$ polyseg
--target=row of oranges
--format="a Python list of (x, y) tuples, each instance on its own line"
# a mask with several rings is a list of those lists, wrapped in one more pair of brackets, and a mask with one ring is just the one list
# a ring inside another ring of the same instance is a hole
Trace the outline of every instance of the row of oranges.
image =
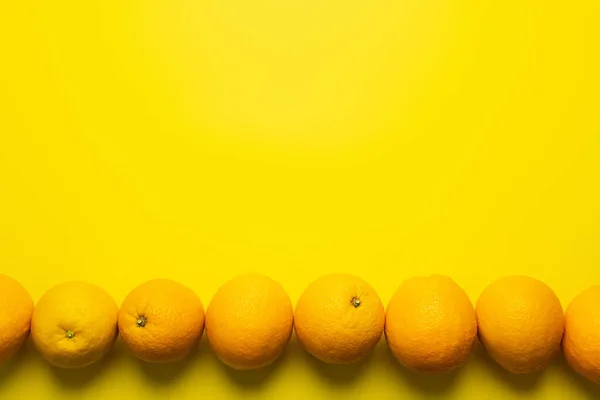
[(592, 381), (600, 382), (600, 286), (588, 289), (575, 298), (564, 313), (559, 300), (551, 289), (540, 281), (522, 276), (503, 277), (483, 290), (475, 309), (464, 291), (450, 278), (437, 275), (406, 280), (393, 295), (386, 310), (374, 289), (361, 278), (344, 274), (327, 275), (316, 280), (301, 295), (294, 311), (288, 295), (280, 284), (261, 274), (251, 273), (234, 278), (221, 287), (212, 300), (205, 314), (201, 301), (191, 289), (171, 280), (152, 280), (137, 287), (126, 297), (120, 309), (106, 292), (97, 286), (81, 282), (63, 283), (47, 291), (35, 306), (25, 289), (11, 278), (0, 274), (0, 361), (8, 359), (18, 351), (30, 332), (37, 349), (46, 360), (55, 366), (67, 368), (83, 367), (100, 360), (111, 348), (118, 335), (135, 356), (147, 362), (171, 362), (186, 358), (198, 343), (205, 328), (211, 348), (225, 364), (237, 369), (252, 369), (266, 366), (279, 357), (287, 344), (294, 328), (299, 342), (310, 354), (327, 363), (350, 363), (360, 361), (374, 347), (384, 333), (392, 353), (406, 367), (419, 372), (446, 372), (458, 367), (469, 355), (477, 336), (490, 355), (504, 368), (515, 373), (528, 373), (542, 370), (562, 347), (568, 362), (575, 370)]

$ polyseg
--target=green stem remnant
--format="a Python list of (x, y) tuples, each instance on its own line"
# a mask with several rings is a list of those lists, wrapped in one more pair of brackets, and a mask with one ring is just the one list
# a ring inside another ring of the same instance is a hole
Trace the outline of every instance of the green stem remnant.
[(69, 339), (73, 339), (75, 335), (71, 330), (67, 330), (65, 334), (65, 337)]
[(147, 320), (148, 319), (144, 316), (139, 316), (136, 322), (137, 326), (140, 327), (145, 327)]
[(361, 300), (357, 297), (353, 297), (351, 300), (351, 304), (356, 308), (358, 308), (361, 304)]

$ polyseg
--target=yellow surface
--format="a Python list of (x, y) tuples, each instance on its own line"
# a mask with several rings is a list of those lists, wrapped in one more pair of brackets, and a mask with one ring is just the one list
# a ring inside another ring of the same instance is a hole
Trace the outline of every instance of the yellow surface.
[[(283, 283), (294, 302), (308, 282), (322, 273), (336, 271), (359, 274), (376, 287), (385, 303), (404, 277), (435, 272), (451, 275), (475, 299), (488, 282), (501, 274), (524, 273), (543, 280), (556, 290), (564, 305), (580, 290), (600, 280), (600, 3), (596, 0), (393, 0), (115, 1), (1, 1), (0, 13), (0, 270), (24, 283), (36, 301), (47, 288), (63, 280), (83, 279), (105, 287), (119, 303), (130, 289), (148, 278), (165, 277), (180, 280), (195, 289), (206, 305), (220, 284), (237, 273), (258, 269)], [(600, 389), (574, 376), (560, 359), (538, 377), (514, 377), (494, 366), (479, 349), (464, 368), (451, 375), (431, 378), (407, 373), (394, 362), (383, 344), (362, 366), (327, 367), (305, 356), (294, 339), (283, 359), (269, 370), (236, 374), (221, 365), (203, 342), (198, 356), (169, 368), (142, 364), (126, 353), (121, 344), (103, 364), (81, 372), (51, 369), (28, 344), (21, 357), (0, 371), (0, 399), (196, 399), (266, 398), (283, 399), (448, 399), (578, 399), (600, 397)]]

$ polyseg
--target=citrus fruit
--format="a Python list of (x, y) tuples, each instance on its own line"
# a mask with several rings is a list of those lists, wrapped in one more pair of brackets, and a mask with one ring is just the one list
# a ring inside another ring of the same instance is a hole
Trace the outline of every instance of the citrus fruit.
[(17, 353), (27, 338), (30, 331), (30, 325), (34, 305), (30, 296), (26, 290), (15, 280), (7, 276), (0, 274), (0, 363), (9, 359)]
[(511, 276), (498, 279), (486, 288), (481, 294), (476, 307), (479, 335), (481, 343), (491, 357), (506, 370), (519, 374), (539, 371), (548, 365), (553, 355), (559, 351), (564, 328), (564, 315), (559, 299), (547, 285), (535, 279), (523, 276)]
[(380, 339), (383, 332), (385, 320), (385, 313), (383, 305), (375, 290), (366, 282), (358, 277), (346, 274), (330, 274), (322, 277), (312, 282), (305, 290), (300, 297), (296, 307), (294, 324), (297, 337), (304, 349), (318, 359), (327, 363), (342, 364), (356, 362), (362, 359), (373, 349)]
[(236, 277), (223, 285), (214, 296), (207, 310), (206, 321), (206, 331), (211, 348), (222, 362), (235, 369), (254, 369), (266, 366), (275, 360), (281, 355), (291, 336), (293, 325), (293, 311), (290, 299), (282, 286), (275, 281), (263, 275), (256, 273), (251, 273)]
[(34, 344), (42, 356), (53, 365), (66, 368), (84, 367), (97, 361), (107, 354), (112, 347), (117, 337), (117, 306), (114, 300), (102, 289), (92, 284), (81, 282), (67, 282), (58, 285), (47, 291), (39, 300), (34, 310), (32, 319), (31, 332)]
[(203, 333), (205, 315), (203, 306), (197, 295), (190, 289), (177, 282), (165, 279), (155, 279), (142, 284), (130, 292), (122, 303), (118, 318), (119, 329), (122, 340), (135, 356), (144, 361), (155, 363), (178, 361), (191, 353), (198, 343)]
[(574, 298), (567, 308), (565, 316), (565, 331), (563, 341), (563, 348), (566, 360), (571, 367), (577, 372), (588, 379), (596, 383), (600, 384), (600, 286), (595, 286), (587, 289)]
[(465, 361), (472, 349), (477, 335), (477, 327), (475, 310), (466, 293), (451, 279), (445, 276), (436, 275), (427, 277), (417, 277), (409, 279), (402, 283), (392, 297), (387, 307), (385, 333), (387, 341), (392, 353), (402, 365), (414, 371), (421, 372), (441, 373), (453, 370)]

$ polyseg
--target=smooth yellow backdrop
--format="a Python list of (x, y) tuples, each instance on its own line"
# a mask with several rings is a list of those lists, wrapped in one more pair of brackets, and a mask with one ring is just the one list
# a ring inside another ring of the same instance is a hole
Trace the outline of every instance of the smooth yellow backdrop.
[[(149, 278), (169, 277), (194, 288), (206, 305), (221, 283), (238, 273), (258, 269), (286, 286), (294, 302), (311, 279), (333, 270), (358, 274), (372, 283), (386, 303), (399, 283), (408, 276), (441, 273), (452, 276), (475, 300), (486, 284), (500, 275), (520, 273), (540, 278), (556, 290), (565, 306), (581, 289), (600, 282), (600, 7), (598, 0), (328, 0), (22, 1), (0, 0), (0, 271), (22, 281), (36, 301), (48, 287), (65, 280), (87, 280), (106, 288), (119, 303), (130, 289)], [(364, 364), (347, 367), (325, 367), (304, 354), (294, 339), (282, 360), (264, 371), (237, 373), (222, 366), (203, 343), (197, 356), (173, 366), (148, 366), (134, 360), (120, 344), (105, 362), (84, 371), (64, 371), (50, 368), (29, 344), (19, 358), (0, 370), (0, 399), (329, 399), (598, 399), (600, 389), (573, 374), (560, 358), (541, 375), (514, 377), (498, 368), (478, 349), (463, 369), (443, 377), (422, 377), (399, 368), (382, 344)]]

